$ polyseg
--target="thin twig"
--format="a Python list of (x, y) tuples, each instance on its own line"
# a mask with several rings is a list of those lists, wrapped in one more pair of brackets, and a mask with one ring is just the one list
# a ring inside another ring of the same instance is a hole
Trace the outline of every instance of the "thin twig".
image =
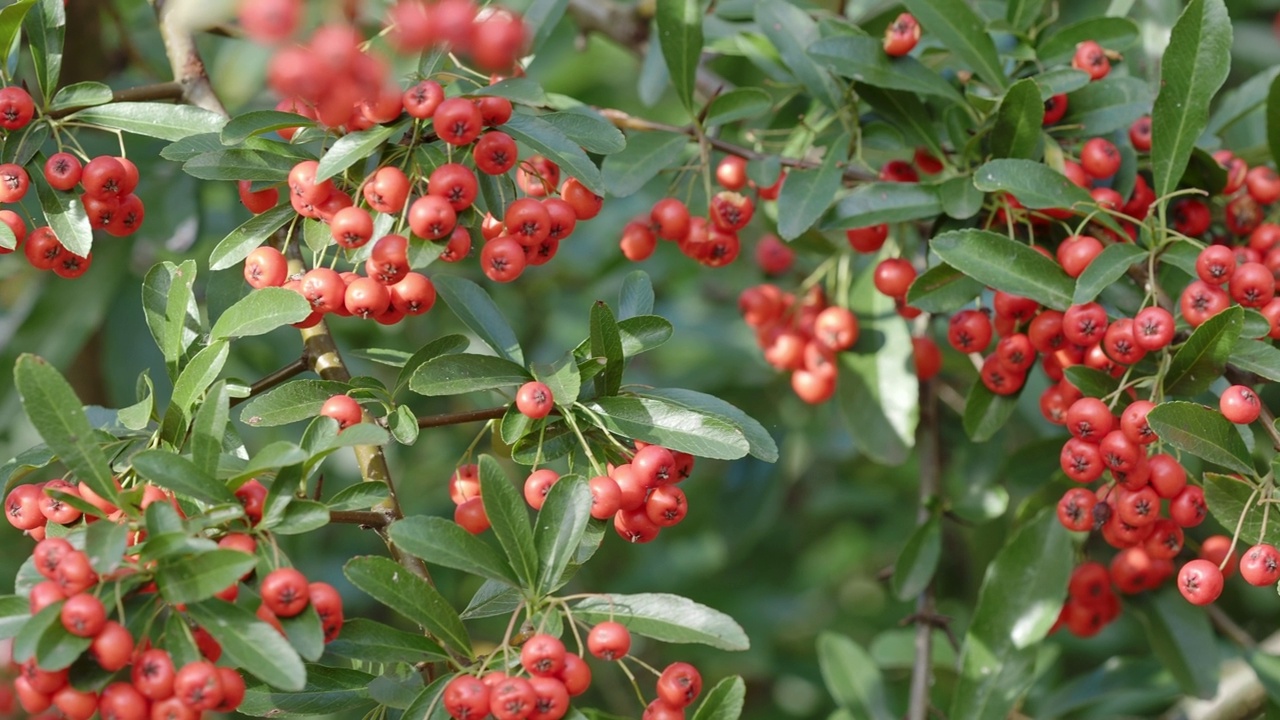
[(418, 428), (423, 429), (499, 419), (505, 415), (507, 408), (506, 406), (470, 411), (418, 417)]
[(382, 512), (372, 511), (330, 511), (330, 523), (347, 524), (355, 524), (370, 528), (384, 528), (388, 524), (386, 515)]
[(251, 385), (249, 394), (242, 398), (233, 398), (229, 404), (233, 407), (274, 387), (310, 369), (310, 365), (305, 357), (300, 357), (288, 364), (270, 373)]
[[(919, 507), (917, 513), (917, 523), (922, 525), (931, 519), (930, 507), (941, 488), (940, 432), (937, 394), (932, 381), (920, 382), (919, 408), (920, 416), (917, 433), (917, 444), (920, 460)], [(908, 720), (925, 720), (929, 714), (932, 677), (932, 634), (936, 625), (934, 587), (931, 579), (917, 599), (914, 657), (909, 696)], [(944, 624), (943, 628), (951, 638), (949, 625)]]

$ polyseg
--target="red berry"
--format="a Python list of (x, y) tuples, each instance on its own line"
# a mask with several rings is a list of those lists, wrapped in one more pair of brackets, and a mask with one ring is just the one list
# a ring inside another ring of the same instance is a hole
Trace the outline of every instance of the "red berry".
[(631, 645), (631, 636), (629, 630), (622, 624), (612, 621), (605, 621), (594, 626), (587, 635), (587, 646), (592, 655), (600, 659), (610, 661), (618, 660), (627, 655)]
[(307, 579), (301, 572), (292, 568), (278, 568), (267, 575), (262, 581), (260, 587), (263, 604), (277, 616), (287, 618), (296, 616), (308, 607), (310, 594)]
[(1087, 72), (1092, 80), (1100, 80), (1110, 72), (1110, 62), (1103, 48), (1096, 42), (1092, 40), (1087, 40), (1077, 44), (1075, 54), (1072, 61), (1072, 67)]
[(516, 398), (516, 407), (520, 412), (533, 419), (541, 419), (549, 415), (555, 404), (555, 400), (549, 387), (540, 382), (533, 381), (525, 383), (518, 391)]
[(1215, 601), (1221, 593), (1224, 582), (1223, 575), (1217, 566), (1208, 560), (1196, 559), (1185, 564), (1178, 573), (1178, 588), (1185, 598), (1194, 605), (1208, 605)]
[(1095, 179), (1104, 179), (1112, 177), (1118, 170), (1121, 162), (1120, 154), (1116, 147), (1109, 141), (1103, 138), (1095, 137), (1085, 142), (1081, 150), (1080, 163), (1086, 174)]
[(335, 395), (328, 399), (321, 408), (320, 415), (332, 418), (338, 422), (340, 430), (353, 425), (362, 421), (362, 411), (358, 402), (349, 396), (345, 395)]
[(480, 720), (490, 713), (490, 689), (477, 677), (470, 675), (459, 675), (451, 680), (445, 687), (442, 697), (443, 707), (454, 720)]
[(690, 663), (676, 662), (666, 667), (660, 676), (657, 685), (657, 696), (662, 702), (674, 708), (682, 708), (691, 705), (700, 693), (702, 686), (702, 680), (698, 671)]
[(1249, 424), (1257, 420), (1261, 413), (1261, 403), (1256, 393), (1249, 387), (1242, 385), (1232, 385), (1224, 391), (1220, 397), (1219, 407), (1223, 415), (1232, 422), (1238, 424)]
[(892, 57), (897, 57), (908, 54), (917, 44), (921, 35), (921, 28), (914, 16), (909, 13), (902, 13), (886, 28), (883, 45), (886, 54)]
[(1280, 581), (1280, 552), (1272, 545), (1263, 543), (1255, 545), (1244, 552), (1239, 564), (1241, 576), (1248, 583), (1255, 586), (1273, 585)]

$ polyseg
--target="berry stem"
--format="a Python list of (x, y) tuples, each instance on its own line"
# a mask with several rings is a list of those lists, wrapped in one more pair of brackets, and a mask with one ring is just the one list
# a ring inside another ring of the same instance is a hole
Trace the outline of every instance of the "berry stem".
[(580, 442), (583, 451), (596, 475), (604, 475), (606, 474), (591, 451), (590, 447), (582, 433), (578, 427), (572, 413), (568, 413), (563, 416), (570, 427)]
[(1224, 557), (1219, 566), (1219, 570), (1225, 570), (1227, 565), (1232, 559), (1233, 554), (1243, 528), (1243, 522), (1248, 515), (1252, 505), (1259, 495), (1261, 490), (1260, 488), (1255, 488), (1244, 504), (1239, 517), (1236, 528), (1233, 533), (1231, 543)]

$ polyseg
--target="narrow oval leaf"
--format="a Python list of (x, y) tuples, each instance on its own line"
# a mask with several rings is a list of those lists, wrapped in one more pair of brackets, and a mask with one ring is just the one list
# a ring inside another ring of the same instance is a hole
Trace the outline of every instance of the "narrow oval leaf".
[(531, 379), (529, 373), (521, 366), (498, 357), (469, 354), (451, 354), (436, 357), (419, 366), (410, 379), (409, 388), (416, 393), (428, 396), (452, 395), (523, 384)]
[(419, 625), (445, 644), (468, 657), (472, 654), (470, 639), (457, 613), (434, 587), (389, 558), (373, 556), (354, 557), (345, 564), (344, 574), (352, 584), (379, 602)]
[(196, 263), (189, 259), (178, 266), (167, 261), (153, 266), (144, 279), (142, 294), (143, 309), (149, 330), (164, 358), (171, 377), (176, 377), (182, 356), (201, 333), (200, 318), (194, 295), (194, 283), (196, 279)]
[(250, 426), (267, 427), (308, 420), (317, 417), (324, 402), (334, 395), (346, 392), (351, 387), (344, 383), (323, 380), (305, 379), (285, 383), (246, 402), (240, 414), (241, 421)]
[(1280, 75), (1271, 84), (1267, 99), (1266, 112), (1267, 141), (1272, 160), (1280, 164)]
[(962, 422), (966, 433), (973, 442), (984, 442), (994, 436), (1007, 422), (1016, 410), (1019, 395), (1009, 396), (993, 394), (981, 381), (974, 381), (966, 400)]
[(824, 225), (825, 230), (844, 230), (865, 227), (881, 223), (903, 222), (934, 217), (944, 211), (936, 187), (927, 184), (883, 182), (873, 182), (860, 185), (838, 202)]
[(1041, 153), (1037, 151), (1041, 145), (1044, 106), (1040, 96), (1039, 86), (1031, 78), (1025, 78), (1013, 84), (1005, 94), (997, 111), (995, 123), (990, 136), (991, 156), (998, 158), (1020, 158), (1036, 160)]
[(1262, 512), (1257, 512), (1258, 507), (1254, 484), (1237, 477), (1206, 472), (1203, 476), (1203, 487), (1205, 502), (1211, 515), (1225, 528), (1233, 529), (1240, 526), (1239, 542), (1246, 547), (1263, 541), (1273, 544), (1280, 541), (1280, 528), (1268, 522), (1266, 538), (1262, 537)]
[(565, 570), (576, 555), (591, 518), (592, 494), (585, 479), (577, 475), (569, 475), (558, 480), (547, 494), (543, 505), (534, 524), (534, 543), (538, 554), (539, 566), (536, 588), (539, 594), (554, 592), (561, 585)]
[(874, 109), (881, 118), (905, 134), (909, 140), (923, 145), (926, 150), (936, 158), (946, 157), (946, 153), (941, 144), (935, 123), (932, 122), (930, 109), (913, 93), (896, 90), (886, 90), (859, 83), (855, 83), (855, 92)]
[[(87, 81), (70, 84), (60, 88), (50, 102), (49, 110), (62, 110), (100, 105), (111, 102), (114, 96), (110, 87), (99, 82)], [(9, 47), (1, 42), (0, 47)]]
[(821, 36), (818, 23), (803, 10), (790, 3), (779, 0), (768, 0), (755, 3), (754, 18), (759, 29), (771, 43), (785, 65), (813, 97), (831, 108), (839, 108), (844, 102), (844, 91), (831, 75), (808, 55), (808, 50)]
[(561, 130), (537, 116), (517, 113), (503, 126), (503, 130), (518, 142), (553, 161), (568, 175), (576, 178), (589, 189), (598, 194), (603, 194), (605, 189), (599, 170), (578, 144), (569, 139)]
[(1241, 370), (1252, 373), (1272, 382), (1280, 382), (1280, 350), (1266, 342), (1246, 338), (1242, 338), (1233, 347), (1228, 361), (1230, 365)]
[(941, 525), (937, 518), (931, 518), (926, 522), (919, 526), (908, 539), (894, 566), (892, 586), (898, 599), (905, 601), (914, 599), (928, 586), (936, 570), (942, 547), (942, 532)]
[(704, 120), (704, 126), (712, 127), (757, 117), (767, 112), (772, 106), (772, 97), (762, 89), (753, 87), (744, 87), (728, 91), (717, 96), (708, 103)]
[(502, 357), (519, 365), (524, 365), (523, 353), (512, 328), (488, 294), (478, 285), (468, 279), (452, 276), (436, 275), (432, 279), (438, 293), (454, 314), (483, 341)]
[(919, 275), (908, 290), (907, 301), (910, 306), (926, 312), (937, 313), (953, 312), (969, 304), (982, 293), (985, 287), (982, 283), (972, 278), (946, 263), (939, 263)]
[(236, 497), (220, 482), (198, 469), (195, 464), (183, 457), (170, 452), (156, 449), (143, 451), (133, 456), (130, 460), (133, 469), (142, 476), (158, 486), (171, 490), (180, 495), (212, 505), (237, 502)]
[(652, 282), (648, 274), (639, 269), (628, 274), (624, 280), (620, 293), (617, 317), (622, 320), (638, 316), (652, 314), (655, 300)]
[(935, 236), (929, 246), (947, 263), (969, 276), (995, 289), (1016, 295), (1033, 299), (1048, 307), (1064, 310), (1071, 305), (1074, 292), (1073, 282), (1056, 262), (1042, 255), (1023, 243), (993, 232), (978, 230), (957, 230)]
[(593, 425), (597, 417), (605, 429), (628, 438), (637, 439), (698, 456), (717, 459), (737, 459), (748, 453), (750, 446), (740, 430), (716, 417), (668, 401), (650, 397), (631, 397), (619, 396), (599, 398), (585, 405), (595, 415), (579, 419)]
[(517, 576), (525, 588), (535, 588), (538, 575), (538, 559), (533, 530), (529, 520), (527, 506), (520, 492), (516, 490), (495, 459), (487, 455), (482, 455), (479, 460), (480, 492), (493, 531)]
[(30, 180), (35, 186), (43, 214), (48, 224), (64, 247), (74, 254), (82, 258), (88, 257), (93, 243), (92, 231), (87, 214), (79, 197), (75, 193), (58, 191), (49, 186), (42, 173), (36, 173)]
[(256, 566), (256, 558), (239, 550), (217, 549), (191, 557), (166, 558), (157, 565), (156, 583), (162, 596), (170, 603), (191, 603), (207, 599), (236, 583)]
[(1207, 699), (1214, 697), (1218, 688), (1219, 662), (1218, 644), (1208, 614), (1189, 603), (1173, 588), (1165, 588), (1159, 592), (1138, 598), (1135, 605), (1147, 631), (1147, 639), (1153, 653), (1173, 676), (1185, 694)]
[(1088, 204), (1092, 202), (1088, 193), (1071, 182), (1066, 176), (1042, 163), (1031, 160), (1010, 158), (989, 161), (974, 172), (974, 186), (985, 192), (1008, 192), (1027, 208), (1034, 209), (1057, 208), (1071, 209), (1078, 204)]
[(743, 651), (749, 649), (750, 642), (742, 628), (728, 615), (680, 596), (658, 593), (628, 595), (612, 594), (592, 597), (582, 600), (573, 606), (574, 614), (591, 625), (611, 619), (626, 625), (632, 633), (670, 643), (699, 643), (730, 651)]
[(1220, 377), (1227, 361), (1242, 332), (1244, 319), (1243, 307), (1233, 306), (1212, 316), (1197, 328), (1173, 356), (1163, 381), (1164, 391), (1169, 394), (1193, 396), (1206, 391), (1215, 379)]
[(298, 114), (274, 110), (255, 110), (231, 118), (221, 130), (220, 139), (224, 145), (237, 145), (253, 136), (287, 128), (302, 128), (314, 125), (315, 121)]
[(1074, 55), (1078, 43), (1088, 40), (1093, 40), (1107, 50), (1122, 52), (1130, 47), (1139, 37), (1139, 27), (1134, 21), (1121, 17), (1094, 17), (1077, 22), (1045, 34), (1037, 47), (1037, 56), (1043, 65), (1049, 66), (1068, 63)]
[(227, 121), (219, 114), (191, 105), (154, 102), (120, 102), (78, 111), (66, 119), (102, 127), (122, 130), (130, 133), (172, 141), (199, 134), (218, 132)]
[(1182, 176), (1195, 143), (1207, 125), (1210, 103), (1226, 79), (1230, 68), (1232, 40), (1232, 24), (1223, 0), (1189, 0), (1173, 28), (1168, 47), (1161, 61), (1160, 89), (1152, 111), (1152, 148), (1153, 190), (1158, 198), (1174, 190)]
[(1064, 369), (1066, 379), (1087, 397), (1104, 398), (1116, 392), (1119, 386), (1119, 380), (1102, 371), (1082, 365), (1077, 365)]
[(373, 155), (379, 146), (407, 128), (409, 124), (408, 119), (388, 126), (376, 126), (367, 130), (347, 134), (337, 140), (323, 155), (316, 170), (316, 181), (320, 182), (330, 178)]
[(409, 633), (365, 618), (354, 618), (346, 621), (338, 638), (325, 647), (327, 651), (340, 657), (371, 662), (390, 662), (415, 663), (425, 660), (443, 660), (448, 658), (447, 652), (437, 644), (418, 633)]
[(491, 546), (468, 532), (456, 523), (441, 517), (415, 516), (393, 523), (389, 529), (390, 536), (397, 546), (429, 563), (457, 569), (518, 587), (519, 581), (505, 559), (500, 556)]
[(206, 630), (221, 645), (225, 658), (269, 685), (291, 693), (303, 691), (307, 685), (307, 671), (298, 654), (283, 636), (271, 626), (260, 620), (250, 611), (220, 600), (207, 600), (189, 605), (187, 611), (193, 620)]
[(1118, 130), (1127, 129), (1133, 121), (1151, 112), (1152, 91), (1149, 82), (1130, 76), (1112, 76), (1092, 82), (1068, 94), (1068, 111), (1062, 122), (1064, 135), (1082, 135), (1109, 134)]
[(226, 236), (210, 253), (210, 270), (222, 270), (235, 266), (244, 260), (248, 255), (288, 222), (297, 216), (290, 203), (286, 202), (278, 206), (250, 218)]
[(285, 181), (291, 168), (300, 160), (296, 157), (257, 149), (233, 148), (201, 153), (187, 159), (183, 164), (184, 172), (198, 179), (218, 181), (229, 181), (248, 180), (256, 182), (280, 183)]
[(693, 96), (703, 43), (702, 20), (702, 11), (698, 0), (657, 0), (655, 19), (662, 52), (678, 97), (690, 113), (694, 111)]
[(741, 676), (726, 677), (704, 694), (703, 698), (691, 720), (738, 720), (745, 706), (746, 686)]
[(284, 288), (267, 287), (254, 290), (226, 310), (218, 319), (211, 331), (212, 339), (229, 339), (264, 334), (285, 325), (300, 322), (308, 317), (312, 311), (310, 303), (298, 293)]
[(776, 462), (778, 458), (778, 448), (773, 438), (763, 425), (735, 406), (717, 397), (696, 391), (676, 388), (649, 388), (637, 394), (642, 396), (660, 398), (715, 417), (737, 428), (749, 443), (750, 454), (766, 462)]
[(602, 181), (610, 196), (627, 197), (637, 192), (660, 172), (676, 163), (690, 142), (690, 137), (683, 134), (664, 132), (633, 132), (628, 135), (626, 148), (620, 152), (609, 156), (602, 163)]
[(1090, 302), (1106, 288), (1124, 276), (1131, 266), (1147, 255), (1147, 251), (1135, 245), (1126, 243), (1117, 243), (1107, 247), (1087, 266), (1077, 279), (1073, 299), (1073, 304), (1084, 304)]
[(859, 645), (848, 637), (830, 632), (823, 632), (817, 640), (818, 662), (825, 685), (838, 706), (852, 713), (855, 717), (876, 720), (891, 720), (896, 717), (888, 708), (883, 676), (874, 659)]
[(792, 170), (783, 185), (778, 199), (779, 207), (786, 208), (786, 212), (780, 213), (777, 226), (778, 234), (786, 241), (794, 240), (811, 228), (828, 210), (841, 186), (843, 173), (840, 166), (842, 152), (847, 138), (843, 138), (829, 145), (821, 167), (814, 169)]
[[(317, 665), (305, 666), (305, 683), (300, 690), (282, 693), (262, 684), (251, 684), (247, 687), (243, 703), (237, 708), (237, 712), (256, 717), (301, 717), (321, 715), (336, 715), (344, 717), (361, 717), (375, 704), (369, 695), (369, 687), (376, 677), (358, 670)], [(344, 635), (349, 625), (351, 621), (343, 629)]]
[(1148, 413), (1148, 422), (1151, 428), (1161, 440), (1204, 460), (1230, 469), (1248, 476), (1253, 475), (1254, 470), (1249, 452), (1236, 428), (1218, 411), (1196, 403), (1177, 401), (1159, 404)]
[(596, 112), (586, 107), (544, 115), (542, 119), (557, 128), (571, 140), (577, 143), (589, 152), (604, 155), (608, 155), (620, 152), (625, 149), (626, 143), (625, 137), (619, 129)]
[(911, 56), (892, 58), (885, 53), (880, 39), (864, 35), (847, 34), (825, 38), (813, 44), (808, 53), (833, 72), (837, 74), (871, 86), (942, 97), (955, 102), (963, 102), (960, 93), (938, 73)]
[(935, 37), (960, 60), (986, 82), (998, 90), (1004, 90), (1009, 83), (1002, 68), (995, 44), (988, 33), (981, 17), (963, 0), (904, 0), (903, 4), (918, 20), (924, 32)]

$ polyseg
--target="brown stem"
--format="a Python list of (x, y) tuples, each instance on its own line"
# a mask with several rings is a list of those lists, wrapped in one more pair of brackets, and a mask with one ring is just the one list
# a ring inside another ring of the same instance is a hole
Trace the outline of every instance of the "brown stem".
[(330, 523), (343, 524), (355, 524), (370, 528), (382, 529), (388, 525), (386, 514), (376, 511), (330, 511)]
[(251, 385), (249, 395), (245, 397), (232, 399), (230, 405), (233, 407), (274, 387), (310, 369), (310, 365), (305, 357), (300, 357), (281, 368), (270, 373)]
[(423, 429), (499, 419), (505, 415), (507, 408), (503, 406), (478, 410), (418, 417), (418, 428)]
[[(931, 519), (930, 507), (941, 488), (940, 434), (937, 396), (932, 381), (920, 382), (920, 417), (917, 432), (917, 444), (920, 460), (919, 507), (917, 513), (917, 523), (922, 525)], [(935, 624), (928, 619), (935, 617), (935, 602), (933, 582), (931, 580), (917, 599), (914, 657), (909, 696), (908, 720), (926, 720), (930, 706), (930, 687), (932, 680), (932, 635)]]
[[(652, 132), (665, 132), (688, 135), (692, 139), (696, 139), (700, 136), (695, 126), (678, 126), (636, 117), (619, 110), (607, 108), (595, 108), (599, 113), (619, 129)], [(749, 160), (761, 160), (776, 156), (762, 152), (715, 137), (703, 135), (703, 139), (712, 147), (722, 152)], [(781, 164), (785, 167), (803, 169), (812, 169), (821, 167), (823, 163), (801, 159), (780, 157)], [(842, 177), (849, 182), (863, 182), (875, 179), (873, 175), (852, 167), (846, 167)]]
[[(172, 81), (139, 86), (113, 91), (111, 103), (169, 100), (182, 100), (184, 96), (184, 87), (180, 83)], [(62, 108), (48, 113), (48, 117), (56, 119), (68, 116), (82, 109), (87, 106), (76, 106), (78, 107)]]

